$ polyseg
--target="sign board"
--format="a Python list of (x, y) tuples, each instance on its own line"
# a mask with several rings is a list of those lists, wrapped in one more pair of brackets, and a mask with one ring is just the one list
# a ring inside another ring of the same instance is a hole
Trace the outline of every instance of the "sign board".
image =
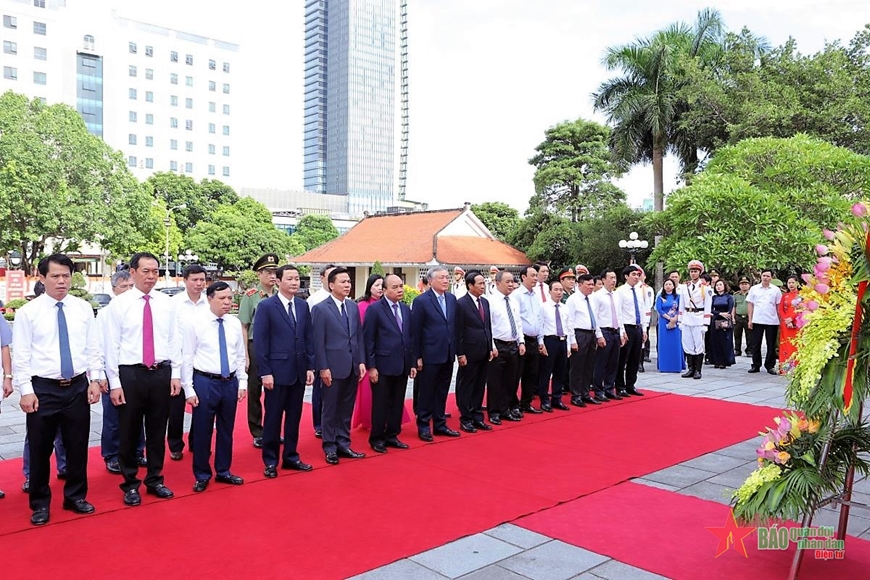
[(6, 303), (13, 299), (26, 297), (27, 283), (24, 271), (22, 270), (7, 270), (6, 275)]

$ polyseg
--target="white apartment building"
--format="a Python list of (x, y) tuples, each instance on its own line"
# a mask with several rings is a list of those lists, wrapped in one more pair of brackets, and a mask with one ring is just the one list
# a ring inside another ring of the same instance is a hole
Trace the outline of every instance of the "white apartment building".
[(171, 171), (197, 178), (218, 179), (232, 185), (234, 175), (232, 139), (235, 128), (233, 122), (234, 69), (238, 62), (239, 45), (123, 17), (123, 3), (110, 0), (0, 0), (3, 21), (0, 31), (2, 42), (0, 91), (12, 90), (52, 103), (63, 102), (80, 111), (90, 132), (103, 138), (110, 146), (123, 152), (133, 173), (141, 180), (158, 171)]

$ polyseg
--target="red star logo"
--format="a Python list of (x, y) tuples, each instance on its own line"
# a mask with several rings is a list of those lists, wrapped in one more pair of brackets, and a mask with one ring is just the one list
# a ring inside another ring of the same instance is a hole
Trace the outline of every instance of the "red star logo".
[(746, 550), (742, 540), (756, 530), (752, 527), (738, 527), (734, 517), (733, 510), (729, 510), (724, 527), (706, 527), (706, 529), (719, 538), (719, 542), (716, 555), (717, 558), (728, 550), (729, 546), (733, 546), (734, 550), (748, 558)]

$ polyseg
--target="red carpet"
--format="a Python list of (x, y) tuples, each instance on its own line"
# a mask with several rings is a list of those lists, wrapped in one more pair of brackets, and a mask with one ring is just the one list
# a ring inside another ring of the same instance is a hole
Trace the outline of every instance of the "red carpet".
[[(326, 466), (318, 441), (311, 433), (310, 415), (302, 417), (301, 457), (315, 466), (313, 473), (282, 472), (277, 480), (263, 480), (260, 453), (251, 446), (243, 413), (238, 413), (233, 471), (247, 480), (239, 489), (213, 483), (206, 493), (193, 495), (189, 453), (181, 462), (166, 461), (166, 483), (177, 493), (174, 500), (162, 501), (143, 494), (143, 506), (126, 509), (117, 486), (121, 479), (104, 471), (97, 447), (91, 451), (89, 500), (96, 505), (98, 514), (82, 517), (60, 510), (61, 485), (55, 482), (51, 524), (39, 529), (30, 527), (26, 496), (15, 488), (21, 484), (20, 460), (0, 461), (0, 488), (6, 488), (8, 497), (0, 502), (0, 535), (5, 546), (14, 545), (15, 556), (3, 562), (3, 579), (25, 577), (39, 561), (39, 575), (58, 574), (91, 578), (115, 576), (118, 568), (101, 569), (107, 550), (136, 554), (138, 564), (127, 577), (249, 577), (275, 571), (286, 577), (339, 578), (352, 575), (494, 526), (751, 437), (774, 415), (772, 409), (705, 399), (647, 392), (648, 396), (565, 413), (528, 416), (523, 422), (456, 439), (440, 438), (432, 445), (418, 441), (412, 424), (406, 425), (404, 438), (413, 448), (372, 457), (364, 431), (353, 432), (354, 447), (370, 453), (366, 460), (345, 460), (337, 467)], [(716, 416), (717, 429), (698, 428)], [(45, 559), (45, 546), (53, 548), (53, 558)]]
[[(794, 551), (793, 547), (784, 551), (757, 550), (757, 534), (753, 531), (744, 541), (748, 558), (744, 557), (732, 548), (715, 558), (719, 540), (705, 527), (723, 527), (729, 512), (729, 507), (717, 503), (662, 490), (641, 484), (625, 483), (518, 520), (515, 524), (675, 580), (734, 580), (783, 579), (787, 577)], [(827, 580), (831, 578), (867, 578), (870, 570), (870, 542), (848, 536), (844, 560), (816, 561), (812, 550), (805, 554), (800, 576), (802, 580)]]

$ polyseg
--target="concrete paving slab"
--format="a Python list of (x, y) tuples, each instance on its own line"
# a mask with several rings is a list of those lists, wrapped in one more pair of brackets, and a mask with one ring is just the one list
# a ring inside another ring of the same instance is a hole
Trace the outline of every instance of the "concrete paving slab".
[(731, 496), (735, 488), (712, 483), (708, 481), (703, 481), (679, 490), (679, 493), (696, 497), (703, 499), (713, 501), (725, 505), (729, 505)]
[(494, 564), (471, 573), (471, 574), (461, 577), (461, 580), (528, 580), (528, 578), (500, 566)]
[(740, 466), (746, 463), (745, 459), (733, 457), (718, 453), (709, 453), (682, 463), (683, 465), (716, 473), (721, 473)]
[(625, 564), (616, 560), (610, 560), (588, 571), (598, 577), (609, 580), (667, 580), (667, 578), (647, 571), (642, 569)]
[(457, 578), (519, 553), (523, 550), (516, 546), (481, 533), (466, 537), (411, 557), (410, 560), (449, 578)]
[(706, 480), (719, 474), (718, 473), (694, 468), (679, 464), (668, 468), (645, 475), (644, 479), (655, 481), (681, 488), (689, 486), (698, 482)]
[(412, 578), (416, 580), (444, 580), (445, 577), (421, 565), (407, 559), (403, 559), (390, 564), (353, 577), (350, 580), (407, 580)]
[(483, 532), (487, 535), (519, 547), (525, 549), (529, 549), (550, 541), (551, 538), (512, 524), (504, 524)]
[(567, 580), (605, 562), (609, 558), (568, 544), (560, 541), (555, 540), (513, 556), (502, 562), (499, 565), (533, 580)]

